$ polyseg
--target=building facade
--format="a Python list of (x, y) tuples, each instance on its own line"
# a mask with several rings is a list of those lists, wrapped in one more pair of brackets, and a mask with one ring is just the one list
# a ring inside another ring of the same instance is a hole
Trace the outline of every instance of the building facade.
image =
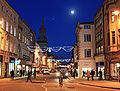
[(17, 38), (18, 22), (18, 18), (19, 16), (9, 4), (4, 0), (0, 0), (0, 77), (8, 77), (10, 76), (10, 72), (11, 70), (15, 70), (15, 64), (18, 58), (18, 54), (17, 45), (18, 43)]
[(106, 79), (113, 79), (115, 76), (117, 79), (120, 74), (120, 50), (119, 46), (120, 42), (119, 43), (120, 38), (119, 36), (120, 24), (119, 20), (120, 4), (120, 0), (104, 0), (103, 4), (98, 11), (95, 16), (95, 36), (96, 34), (95, 39), (95, 49), (96, 47), (95, 56), (95, 61), (100, 63), (96, 64), (100, 69), (104, 69), (104, 73), (103, 73)]
[(32, 52), (29, 50), (28, 50), (27, 46), (32, 45), (34, 45), (35, 39), (35, 35), (26, 23), (19, 19), (19, 15), (17, 13), (6, 1), (7, 0), (0, 0), (0, 78), (9, 77), (10, 77), (10, 73), (13, 69), (16, 77), (17, 76), (20, 74), (18, 74), (21, 67), (21, 64), (24, 63), (25, 60), (27, 64), (27, 61), (32, 61), (34, 60), (34, 56)]
[(30, 28), (24, 20), (20, 19), (19, 19), (18, 34), (18, 39), (19, 43), (18, 46), (19, 56), (20, 64), (18, 64), (18, 68), (17, 69), (18, 71), (23, 70), (25, 70), (26, 73), (30, 68), (31, 70), (32, 65), (34, 62), (34, 53), (35, 47), (34, 49), (35, 43), (35, 34)]
[(78, 58), (79, 64), (78, 62), (79, 68), (78, 67), (79, 71), (78, 73), (80, 74), (78, 74), (81, 79), (82, 75), (82, 72), (85, 71), (87, 72), (87, 70), (91, 71), (92, 69), (96, 70), (95, 66), (94, 55), (94, 23), (92, 22), (86, 22), (82, 23), (78, 23), (77, 26), (76, 30), (77, 40)]

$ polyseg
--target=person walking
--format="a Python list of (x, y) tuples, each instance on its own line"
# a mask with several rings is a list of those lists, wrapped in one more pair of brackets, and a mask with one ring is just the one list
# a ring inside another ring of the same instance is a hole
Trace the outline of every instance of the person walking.
[(74, 68), (73, 76), (75, 80), (76, 74), (76, 68)]
[(98, 74), (99, 74), (99, 80), (102, 80), (102, 73), (101, 68)]
[(91, 75), (92, 80), (94, 80), (94, 78), (95, 72), (92, 68)]
[(86, 72), (83, 70), (83, 73), (82, 78), (85, 77)]
[(90, 76), (90, 71), (88, 69), (86, 74), (87, 76), (87, 80), (89, 80)]
[(26, 80), (27, 83), (29, 79), (31, 83), (32, 82), (31, 78), (32, 74), (32, 72), (28, 70), (27, 82)]
[(14, 80), (14, 71), (13, 69), (10, 73), (11, 75), (11, 79)]
[(20, 71), (20, 77), (22, 77), (22, 68)]
[(34, 70), (34, 78), (36, 78), (36, 70)]

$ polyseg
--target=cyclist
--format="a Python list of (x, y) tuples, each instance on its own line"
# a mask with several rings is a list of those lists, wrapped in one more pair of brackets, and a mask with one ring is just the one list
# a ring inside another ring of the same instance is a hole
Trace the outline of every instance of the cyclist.
[(60, 72), (59, 82), (59, 86), (62, 87), (63, 85), (63, 74), (64, 73)]

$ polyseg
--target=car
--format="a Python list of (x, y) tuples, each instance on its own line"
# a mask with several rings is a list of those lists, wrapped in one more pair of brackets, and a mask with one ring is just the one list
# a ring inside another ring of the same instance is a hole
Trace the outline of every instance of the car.
[(43, 75), (47, 75), (45, 74), (50, 75), (50, 71), (48, 69), (44, 69), (46, 70), (43, 70)]

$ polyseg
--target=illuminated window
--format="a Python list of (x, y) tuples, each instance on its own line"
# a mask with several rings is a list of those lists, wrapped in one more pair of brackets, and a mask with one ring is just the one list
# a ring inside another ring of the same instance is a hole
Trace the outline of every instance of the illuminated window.
[(12, 26), (11, 24), (10, 29), (10, 34), (12, 34), (13, 33)]
[(20, 38), (21, 34), (19, 32), (19, 40), (22, 39)]
[(115, 44), (115, 31), (112, 31), (112, 44)]
[(9, 31), (9, 25), (7, 21), (6, 24), (6, 31)]
[(4, 30), (4, 19), (2, 18), (0, 18), (0, 28), (3, 28)]
[(16, 28), (14, 28), (14, 36), (16, 36)]
[(112, 18), (111, 16), (112, 22), (113, 24), (115, 20), (115, 16), (113, 11), (112, 14)]

